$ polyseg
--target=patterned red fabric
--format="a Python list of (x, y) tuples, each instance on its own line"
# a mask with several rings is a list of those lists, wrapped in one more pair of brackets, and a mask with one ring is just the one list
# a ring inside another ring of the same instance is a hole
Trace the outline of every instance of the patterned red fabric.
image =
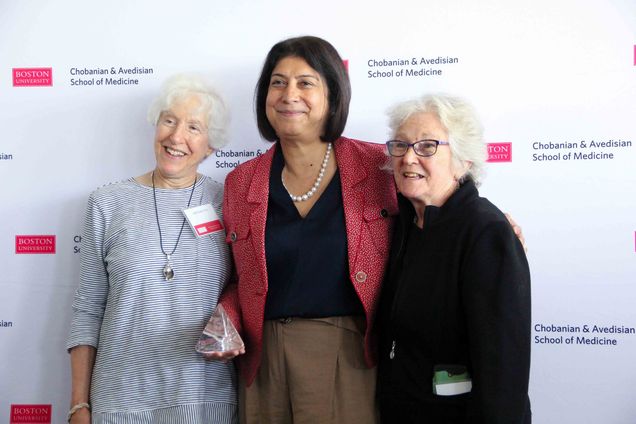
[[(364, 308), (367, 325), (365, 337), (365, 357), (368, 367), (376, 363), (375, 340), (372, 328), (389, 251), (394, 219), (398, 212), (396, 196), (392, 174), (379, 168), (389, 160), (384, 153), (384, 146), (341, 137), (333, 144), (341, 181), (347, 238), (350, 279)], [(264, 154), (239, 166), (226, 177), (223, 210), (227, 240), (231, 244), (238, 280), (226, 287), (220, 301), (244, 339), (247, 352), (236, 360), (241, 374), (249, 386), (255, 378), (261, 359), (263, 317), (268, 284), (265, 251), (265, 227), (267, 215), (270, 171), (275, 145)]]

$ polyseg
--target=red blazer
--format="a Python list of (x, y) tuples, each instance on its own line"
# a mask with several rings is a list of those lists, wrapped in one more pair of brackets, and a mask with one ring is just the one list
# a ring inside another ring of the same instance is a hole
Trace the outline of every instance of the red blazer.
[[(335, 155), (340, 174), (347, 238), (350, 279), (364, 308), (367, 323), (365, 337), (365, 357), (368, 367), (374, 366), (376, 359), (375, 335), (371, 332), (379, 298), (381, 285), (387, 262), (394, 220), (398, 212), (396, 194), (391, 173), (380, 169), (387, 161), (383, 145), (358, 141), (342, 137), (334, 142)], [(240, 373), (248, 385), (252, 383), (260, 366), (262, 347), (262, 332), (265, 303), (268, 284), (265, 250), (265, 228), (267, 216), (270, 172), (275, 145), (264, 154), (239, 166), (226, 177), (225, 185), (223, 211), (227, 241), (231, 246), (238, 279), (226, 287), (220, 301), (244, 340), (247, 352), (236, 359)]]

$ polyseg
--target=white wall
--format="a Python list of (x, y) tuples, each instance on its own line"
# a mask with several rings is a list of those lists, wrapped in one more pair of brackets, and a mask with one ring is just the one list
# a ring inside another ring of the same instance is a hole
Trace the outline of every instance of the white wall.
[[(0, 360), (0, 421), (9, 422), (10, 404), (52, 404), (53, 423), (64, 422), (70, 393), (68, 356), (64, 349), (73, 292), (78, 282), (78, 241), (87, 194), (98, 186), (150, 171), (154, 163), (151, 145), (153, 128), (144, 121), (147, 106), (164, 78), (180, 70), (208, 74), (226, 96), (232, 112), (231, 144), (223, 152), (262, 151), (269, 146), (258, 138), (252, 106), (253, 91), (263, 58), (273, 43), (292, 35), (314, 34), (331, 41), (347, 61), (354, 92), (346, 136), (381, 142), (387, 137), (384, 110), (393, 102), (430, 91), (445, 91), (469, 98), (481, 112), (489, 142), (512, 143), (512, 162), (491, 163), (481, 193), (521, 222), (528, 244), (533, 280), (533, 323), (539, 325), (636, 328), (636, 195), (635, 191), (636, 93), (636, 3), (632, 0), (511, 2), (506, 0), (355, 2), (240, 1), (224, 2), (206, 0), (81, 2), (20, 0), (0, 3)], [(632, 385), (636, 378), (636, 334), (550, 333), (535, 331), (532, 336), (563, 337), (563, 344), (533, 343), (531, 394), (535, 423), (634, 423), (636, 414)], [(152, 68), (152, 74), (135, 75), (138, 85), (103, 85), (76, 86), (72, 80), (90, 80), (94, 77), (71, 75), (72, 69)], [(56, 254), (15, 254), (16, 235), (56, 235)], [(13, 87), (12, 68), (52, 68), (52, 87)], [(369, 67), (369, 60), (430, 59), (457, 58), (457, 64)], [(230, 169), (217, 162), (237, 160), (212, 156), (200, 169), (221, 181)], [(591, 141), (625, 140), (631, 146), (587, 148)], [(615, 339), (616, 345), (577, 344), (577, 337)], [(577, 148), (534, 149), (535, 143), (578, 143)], [(582, 152), (613, 153), (612, 159), (573, 159)], [(396, 76), (424, 68), (442, 70), (439, 76)], [(534, 161), (534, 154), (560, 154), (560, 161)], [(393, 77), (369, 78), (374, 71), (393, 72)]]

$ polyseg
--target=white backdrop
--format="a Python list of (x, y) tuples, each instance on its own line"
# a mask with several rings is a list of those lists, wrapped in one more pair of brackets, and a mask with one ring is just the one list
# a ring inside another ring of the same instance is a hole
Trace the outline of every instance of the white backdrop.
[[(226, 96), (233, 114), (230, 145), (204, 162), (200, 170), (221, 181), (242, 153), (253, 154), (268, 147), (258, 136), (252, 106), (253, 90), (263, 59), (273, 43), (291, 36), (313, 34), (329, 40), (347, 61), (354, 92), (346, 136), (380, 142), (387, 137), (384, 110), (394, 102), (431, 91), (444, 91), (469, 98), (481, 113), (489, 143), (509, 143), (508, 161), (491, 163), (481, 193), (521, 222), (528, 244), (533, 283), (533, 344), (530, 394), (535, 423), (584, 423), (633, 424), (636, 420), (633, 384), (636, 379), (636, 222), (635, 161), (636, 110), (636, 1), (626, 0), (512, 2), (507, 0), (354, 2), (324, 0), (318, 3), (276, 0), (259, 3), (242, 0), (224, 2), (207, 0), (82, 2), (21, 0), (0, 2), (0, 198), (0, 422), (10, 422), (11, 405), (45, 405), (30, 412), (46, 416), (50, 407), (53, 423), (64, 423), (70, 394), (68, 355), (64, 349), (73, 292), (77, 284), (81, 226), (88, 192), (103, 184), (142, 174), (153, 167), (152, 127), (145, 122), (145, 111), (163, 79), (176, 72), (198, 72), (209, 76)], [(36, 254), (16, 253), (16, 243), (38, 243), (56, 253)], [(107, 70), (107, 75), (88, 75), (87, 70)], [(40, 80), (49, 86), (24, 86)], [(138, 83), (113, 85), (124, 80)]]

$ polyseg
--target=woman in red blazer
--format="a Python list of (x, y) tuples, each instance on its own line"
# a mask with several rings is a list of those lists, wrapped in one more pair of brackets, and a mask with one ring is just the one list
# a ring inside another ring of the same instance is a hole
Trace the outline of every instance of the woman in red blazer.
[[(266, 153), (237, 167), (226, 178), (224, 212), (227, 241), (231, 244), (238, 280), (227, 287), (220, 302), (245, 340), (245, 352), (237, 358), (240, 374), (241, 422), (277, 423), (310, 422), (372, 423), (377, 421), (375, 402), (375, 341), (371, 331), (387, 260), (397, 202), (391, 175), (380, 168), (388, 162), (382, 146), (341, 137), (347, 118), (351, 90), (346, 68), (336, 50), (327, 41), (314, 37), (298, 37), (275, 44), (267, 56), (256, 91), (256, 108), (259, 131), (264, 138), (275, 143)], [(227, 358), (239, 352), (223, 355)]]
[(305, 36), (282, 41), (273, 46), (267, 56), (257, 85), (255, 105), (259, 130), (262, 137), (276, 143), (266, 153), (239, 166), (227, 176), (223, 209), (227, 239), (231, 245), (237, 273), (236, 281), (227, 286), (220, 301), (245, 342), (245, 350), (208, 354), (210, 359), (229, 359), (236, 356), (240, 374), (239, 391), (239, 415), (242, 423), (373, 423), (378, 421), (375, 403), (376, 364), (376, 344), (372, 330), (387, 259), (394, 220), (398, 210), (393, 175), (381, 169), (389, 162), (383, 146), (341, 137), (348, 114), (351, 91), (346, 68), (334, 47), (321, 38)]

